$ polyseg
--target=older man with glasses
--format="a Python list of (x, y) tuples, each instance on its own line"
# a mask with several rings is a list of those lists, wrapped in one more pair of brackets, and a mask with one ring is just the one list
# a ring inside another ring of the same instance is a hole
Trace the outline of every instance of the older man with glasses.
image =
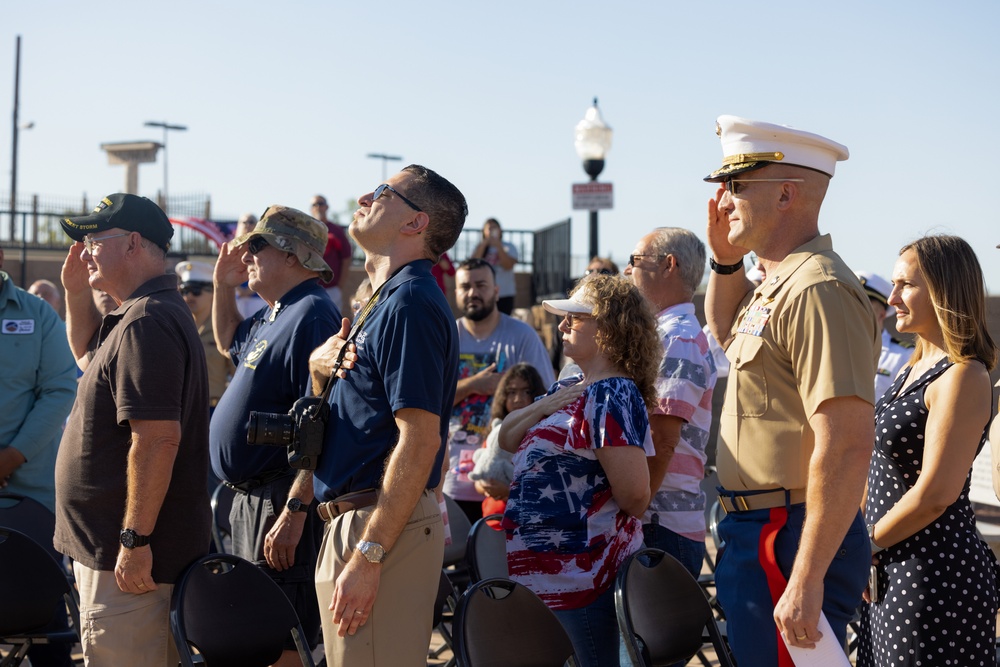
[[(716, 573), (719, 599), (727, 615), (730, 644), (741, 667), (792, 665), (787, 646), (808, 649), (820, 642), (844, 645), (847, 625), (861, 600), (871, 555), (860, 508), (873, 442), (873, 383), (880, 342), (868, 299), (853, 272), (833, 250), (830, 236), (818, 233), (818, 215), (837, 162), (848, 158), (846, 147), (818, 135), (772, 124), (723, 115), (717, 122), (724, 154), (723, 166), (704, 179), (719, 185), (708, 205), (708, 239), (713, 253), (706, 303), (707, 321), (732, 364), (722, 419), (718, 462), (721, 502), (728, 513), (718, 530), (727, 547)], [(744, 255), (754, 251), (767, 277), (758, 288), (745, 277)]]
[[(234, 553), (257, 564), (278, 583), (296, 609), (312, 648), (319, 642), (320, 611), (314, 593), (314, 570), (322, 525), (312, 510), (313, 493), (311, 475), (296, 480), (286, 448), (248, 445), (249, 416), (252, 412), (285, 414), (310, 386), (308, 359), (313, 349), (341, 329), (341, 314), (319, 283), (333, 273), (323, 258), (327, 235), (324, 225), (302, 212), (277, 204), (268, 208), (254, 228), (221, 248), (214, 274), (214, 328), (218, 352), (232, 358), (236, 371), (213, 416), (209, 438), (213, 472), (237, 493), (230, 513)], [(247, 319), (240, 318), (233, 288), (246, 280), (267, 306)], [(278, 665), (299, 664), (294, 642), (288, 641)]]
[(322, 279), (321, 284), (336, 305), (343, 313), (346, 309), (343, 299), (342, 286), (349, 273), (352, 261), (353, 249), (349, 238), (343, 226), (328, 220), (327, 215), (329, 209), (327, 199), (322, 195), (317, 195), (312, 198), (311, 205), (311, 215), (325, 225), (327, 229), (327, 244), (323, 254), (323, 258), (330, 268), (333, 276), (329, 279)]
[[(56, 549), (72, 558), (81, 600), (82, 647), (86, 663), (93, 665), (176, 665), (179, 659), (168, 628), (172, 585), (191, 561), (203, 554), (209, 539), (210, 515), (207, 487), (209, 398), (205, 355), (191, 313), (178, 292), (175, 275), (165, 272), (165, 257), (174, 229), (163, 211), (149, 199), (120, 193), (103, 198), (91, 215), (62, 219), (63, 230), (74, 240), (62, 270), (67, 306), (67, 331), (77, 359), (87, 356), (86, 341), (95, 340), (96, 349), (80, 381), (77, 397), (60, 445), (56, 465)], [(95, 306), (91, 287), (112, 295), (118, 307), (102, 319)]]

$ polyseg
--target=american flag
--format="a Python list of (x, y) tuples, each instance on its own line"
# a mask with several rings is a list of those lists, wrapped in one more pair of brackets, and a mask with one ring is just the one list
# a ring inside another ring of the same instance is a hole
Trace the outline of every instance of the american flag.
[(174, 225), (188, 228), (200, 233), (213, 242), (219, 248), (232, 238), (232, 231), (228, 225), (223, 226), (210, 220), (191, 217), (174, 217), (169, 220)]

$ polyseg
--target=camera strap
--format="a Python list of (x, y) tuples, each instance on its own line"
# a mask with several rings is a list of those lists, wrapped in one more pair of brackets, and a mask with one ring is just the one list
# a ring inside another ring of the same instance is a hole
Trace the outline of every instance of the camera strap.
[(373, 294), (359, 314), (352, 325), (351, 329), (346, 340), (340, 350), (334, 364), (333, 369), (321, 395), (320, 395), (325, 403), (328, 399), (329, 394), (335, 382), (338, 378), (337, 374), (341, 367), (349, 346), (354, 340), (364, 324), (367, 318), (377, 304), (383, 287), (385, 284), (384, 282)]

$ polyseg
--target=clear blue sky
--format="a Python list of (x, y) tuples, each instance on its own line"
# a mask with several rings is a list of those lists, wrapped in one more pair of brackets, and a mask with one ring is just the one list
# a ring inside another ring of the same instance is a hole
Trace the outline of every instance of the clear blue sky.
[[(509, 228), (534, 229), (572, 216), (574, 255), (587, 253), (587, 213), (571, 211), (570, 185), (587, 180), (573, 149), (573, 128), (595, 95), (615, 135), (602, 179), (615, 183), (615, 209), (601, 213), (600, 251), (623, 261), (641, 235), (661, 224), (690, 227), (704, 237), (705, 203), (715, 190), (700, 179), (721, 163), (721, 147), (714, 133), (715, 117), (728, 113), (815, 131), (849, 146), (852, 159), (840, 164), (821, 217), (821, 231), (832, 233), (835, 246), (852, 267), (889, 275), (899, 246), (927, 232), (959, 233), (973, 245), (986, 271), (989, 291), (1000, 294), (1000, 228), (992, 198), (998, 96), (1000, 3), (994, 2), (627, 2), (319, 2), (66, 2), (0, 2), (0, 192), (9, 189), (15, 35), (22, 35), (21, 120), (36, 126), (20, 135), (19, 192), (96, 198), (123, 188), (124, 168), (108, 166), (101, 142), (162, 139), (161, 131), (142, 127), (146, 120), (164, 120), (190, 127), (169, 137), (170, 193), (209, 192), (215, 217), (232, 218), (276, 202), (307, 209), (310, 195), (324, 193), (335, 209), (381, 182), (381, 163), (364, 157), (370, 152), (397, 154), (441, 172), (467, 194), (472, 228), (491, 215)], [(163, 185), (162, 163), (140, 167), (140, 191), (151, 196)]]

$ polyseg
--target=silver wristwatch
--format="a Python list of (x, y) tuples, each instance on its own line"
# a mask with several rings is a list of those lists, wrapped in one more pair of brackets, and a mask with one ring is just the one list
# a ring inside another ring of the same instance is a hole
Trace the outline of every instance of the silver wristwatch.
[(884, 547), (878, 546), (874, 541), (873, 532), (874, 534), (874, 525), (872, 524), (867, 525), (869, 539), (871, 547), (871, 554), (874, 555), (884, 550)]
[(382, 563), (386, 557), (387, 553), (382, 545), (378, 543), (363, 540), (357, 543), (357, 550), (361, 552), (364, 557), (371, 563)]

